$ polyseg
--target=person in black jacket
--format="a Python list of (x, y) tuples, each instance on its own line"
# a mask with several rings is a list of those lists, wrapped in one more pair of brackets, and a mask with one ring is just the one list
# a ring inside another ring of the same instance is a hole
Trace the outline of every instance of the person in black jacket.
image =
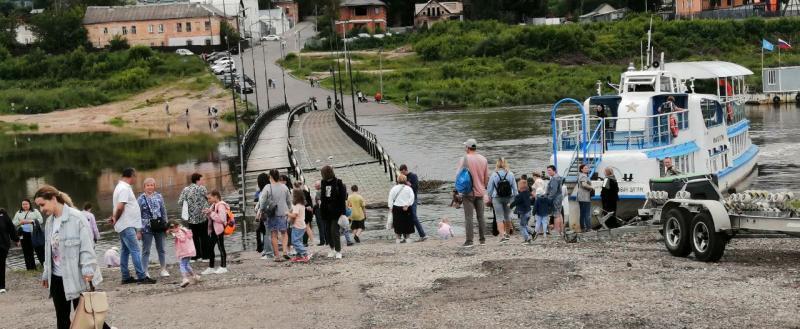
[(331, 258), (342, 259), (340, 236), (340, 228), (338, 224), (339, 217), (344, 215), (346, 211), (347, 190), (341, 180), (336, 178), (332, 166), (324, 166), (320, 171), (322, 178), (320, 211), (323, 219), (327, 225), (327, 233), (326, 240), (331, 250), (326, 257)]
[(617, 205), (619, 198), (619, 187), (616, 179), (613, 172), (612, 168), (608, 167), (604, 169), (605, 179), (602, 186), (601, 194), (601, 198), (602, 208), (606, 213), (617, 212)]
[(5, 293), (6, 291), (5, 281), (6, 267), (6, 259), (11, 245), (11, 241), (14, 241), (17, 246), (19, 246), (19, 242), (17, 233), (11, 219), (4, 208), (0, 208), (0, 293)]

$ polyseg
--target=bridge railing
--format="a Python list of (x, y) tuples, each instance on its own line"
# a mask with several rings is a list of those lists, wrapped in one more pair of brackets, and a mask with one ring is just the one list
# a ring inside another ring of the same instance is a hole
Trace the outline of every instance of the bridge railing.
[(341, 112), (337, 110), (334, 110), (337, 123), (350, 138), (377, 160), (384, 166), (384, 171), (388, 176), (390, 181), (393, 182), (396, 180), (397, 171), (397, 167), (389, 155), (377, 140), (377, 138), (374, 134), (353, 122)]
[[(289, 160), (291, 168), (290, 169), (291, 173), (297, 181), (305, 182), (305, 179), (303, 175), (302, 169), (297, 158), (295, 154), (295, 150), (292, 145), (290, 138), (287, 142), (287, 148)], [(291, 128), (294, 122), (295, 117), (303, 112), (307, 112), (310, 108), (310, 104), (306, 102), (297, 105), (291, 109), (288, 116), (287, 125), (287, 134), (291, 135)]]
[[(242, 142), (243, 153), (242, 155), (245, 160), (249, 159), (250, 154), (257, 143), (260, 133), (266, 125), (276, 117), (290, 110), (286, 104), (279, 104), (259, 114), (254, 122), (245, 133)], [(246, 172), (247, 161), (244, 161), (245, 168), (242, 172)]]

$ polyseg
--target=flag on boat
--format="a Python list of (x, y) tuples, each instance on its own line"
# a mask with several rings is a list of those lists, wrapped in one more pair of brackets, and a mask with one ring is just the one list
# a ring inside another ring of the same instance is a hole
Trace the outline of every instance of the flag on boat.
[(773, 51), (774, 49), (774, 45), (765, 39), (762, 39), (762, 49), (769, 51)]
[(787, 42), (781, 39), (778, 39), (778, 47), (782, 49), (789, 49), (793, 47)]

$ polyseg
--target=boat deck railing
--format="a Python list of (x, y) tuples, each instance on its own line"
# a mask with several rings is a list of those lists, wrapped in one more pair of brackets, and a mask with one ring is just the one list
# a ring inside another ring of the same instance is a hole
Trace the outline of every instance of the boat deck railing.
[(573, 151), (579, 143), (583, 149), (595, 153), (610, 150), (638, 150), (656, 148), (670, 145), (676, 137), (671, 131), (670, 119), (678, 130), (678, 135), (689, 127), (687, 110), (637, 117), (600, 117), (592, 116), (587, 119), (588, 124), (587, 131), (593, 136), (582, 136), (582, 120), (580, 115), (572, 115), (556, 118), (556, 138), (555, 142), (559, 151)]

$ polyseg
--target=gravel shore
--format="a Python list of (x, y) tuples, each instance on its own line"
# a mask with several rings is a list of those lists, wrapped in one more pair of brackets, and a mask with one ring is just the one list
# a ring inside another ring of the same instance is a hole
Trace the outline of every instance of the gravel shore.
[[(344, 249), (344, 260), (325, 259), (327, 248), (311, 247), (316, 254), (310, 264), (275, 263), (262, 260), (252, 251), (229, 255), (229, 274), (205, 276), (199, 284), (180, 289), (178, 268), (170, 268), (172, 276), (152, 285), (119, 285), (119, 270), (104, 269), (103, 289), (108, 292), (112, 310), (109, 323), (120, 328), (463, 328), (506, 328), (525, 327), (548, 328), (800, 328), (800, 239), (733, 239), (720, 263), (704, 263), (668, 255), (657, 233), (637, 233), (613, 239), (590, 239), (571, 245), (555, 239), (538, 239), (534, 246), (522, 246), (517, 238), (502, 246), (492, 237), (485, 246), (461, 249), (462, 237), (447, 241), (431, 240), (419, 243), (399, 244), (385, 240), (372, 240)], [(0, 296), (2, 310), (1, 328), (52, 328), (55, 321), (53, 306), (34, 274), (15, 272), (8, 274), (8, 293)], [(196, 272), (205, 269), (200, 263), (193, 264)]]

